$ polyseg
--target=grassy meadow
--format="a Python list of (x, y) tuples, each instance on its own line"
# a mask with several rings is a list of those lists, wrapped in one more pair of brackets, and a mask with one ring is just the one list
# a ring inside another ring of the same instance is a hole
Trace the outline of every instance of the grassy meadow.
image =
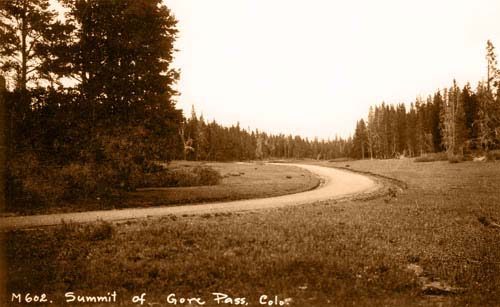
[[(56, 305), (64, 303), (64, 293), (68, 291), (88, 295), (116, 291), (119, 303), (132, 306), (131, 296), (146, 293), (146, 304), (169, 307), (169, 294), (184, 298), (199, 297), (206, 302), (205, 306), (231, 305), (214, 302), (212, 292), (226, 293), (235, 306), (236, 298), (244, 298), (248, 306), (261, 306), (261, 295), (296, 306), (500, 306), (500, 229), (495, 226), (500, 220), (500, 162), (479, 163), (467, 162), (453, 164), (446, 162), (416, 163), (409, 159), (398, 160), (326, 162), (311, 162), (389, 176), (407, 182), (408, 188), (375, 199), (317, 203), (309, 205), (256, 212), (194, 216), (169, 216), (158, 219), (130, 221), (117, 224), (97, 223), (93, 225), (66, 225), (34, 231), (15, 231), (6, 233), (7, 293), (45, 293)], [(423, 291), (421, 279), (446, 283), (456, 291)], [(242, 176), (227, 176), (236, 180)], [(421, 269), (417, 275), (414, 267)], [(251, 176), (247, 169), (244, 176)]]

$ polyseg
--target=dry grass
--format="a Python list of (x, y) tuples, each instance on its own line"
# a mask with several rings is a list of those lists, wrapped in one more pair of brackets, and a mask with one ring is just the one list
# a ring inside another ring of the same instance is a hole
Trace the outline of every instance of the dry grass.
[[(93, 232), (77, 226), (26, 232), (12, 232), (7, 235), (8, 292), (44, 291), (60, 302), (65, 290), (92, 293), (116, 290), (124, 304), (134, 294), (146, 292), (149, 302), (166, 303), (166, 297), (170, 292), (182, 296), (201, 296), (207, 300), (207, 305), (215, 305), (211, 298), (211, 291), (225, 292), (236, 297), (245, 296), (252, 306), (257, 306), (260, 294), (292, 299), (292, 306), (429, 306), (500, 306), (500, 230), (487, 225), (500, 222), (500, 163), (471, 163), (451, 164), (447, 162), (417, 163), (404, 159), (380, 161), (349, 161), (350, 168), (395, 177), (408, 183), (408, 189), (386, 198), (338, 203), (333, 202), (244, 214), (235, 214), (176, 217), (130, 222), (114, 226), (111, 239), (91, 240), (96, 236), (80, 235)], [(459, 294), (430, 297), (423, 294), (417, 276), (406, 268), (413, 263), (424, 269), (422, 275), (431, 280), (438, 279), (465, 291)], [(344, 166), (345, 162), (334, 165)]]

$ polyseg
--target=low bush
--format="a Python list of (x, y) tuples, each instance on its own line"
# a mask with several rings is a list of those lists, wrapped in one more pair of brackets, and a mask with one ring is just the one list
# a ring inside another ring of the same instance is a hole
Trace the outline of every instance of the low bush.
[(100, 241), (110, 239), (112, 238), (115, 232), (115, 228), (114, 225), (109, 222), (105, 222), (103, 221), (94, 225), (87, 226), (84, 231), (84, 237), (88, 239), (86, 240), (93, 241)]
[(122, 192), (119, 185), (117, 172), (108, 165), (103, 165), (88, 163), (72, 163), (61, 166), (41, 163), (35, 155), (25, 154), (10, 160), (6, 168), (6, 198), (8, 211), (30, 211), (42, 207), (59, 206), (63, 203), (99, 198), (109, 199), (118, 195)]
[(208, 166), (196, 166), (193, 171), (196, 175), (198, 178), (198, 184), (201, 185), (215, 185), (219, 184), (222, 177), (220, 173), (214, 169)]
[(83, 202), (89, 203), (98, 201), (109, 205), (111, 200), (122, 197), (126, 191), (133, 191), (140, 187), (167, 187), (213, 185), (220, 183), (221, 177), (217, 171), (207, 166), (199, 166), (170, 170), (166, 169), (154, 161), (166, 161), (170, 160), (163, 153), (168, 144), (157, 140), (158, 136), (149, 128), (139, 127), (124, 127), (113, 130), (100, 130), (87, 140), (86, 146), (81, 148), (76, 156), (72, 156), (67, 159), (56, 159), (45, 153), (32, 148), (19, 151), (9, 159), (6, 169), (6, 189), (7, 211), (32, 213), (42, 208), (53, 207), (61, 207), (68, 203), (75, 204)]
[(448, 157), (448, 162), (451, 163), (457, 163), (462, 162), (464, 161), (464, 157), (462, 155), (454, 154), (450, 154)]
[(6, 196), (7, 204), (6, 209), (11, 212), (23, 212), (32, 213), (42, 208), (63, 206), (68, 203), (89, 202), (103, 201), (108, 203), (114, 199), (119, 198), (127, 191), (131, 191), (141, 187), (179, 187), (213, 185), (219, 184), (222, 178), (219, 172), (209, 166), (201, 165), (169, 169), (150, 163), (136, 163), (129, 159), (94, 162), (74, 162), (64, 165), (58, 165), (43, 163), (33, 154), (22, 154), (8, 161), (6, 175)]
[(328, 160), (328, 162), (345, 162), (353, 160), (349, 158), (338, 158), (334, 159)]
[(109, 185), (112, 180), (109, 178), (114, 176), (114, 174), (111, 170), (99, 165), (72, 163), (61, 168), (57, 175), (57, 182), (52, 182), (64, 188), (63, 200), (68, 201), (74, 201), (80, 199), (86, 199), (106, 196), (113, 193), (113, 185)]
[(429, 162), (440, 161), (444, 161), (448, 160), (448, 156), (447, 153), (443, 152), (438, 152), (440, 153), (428, 153), (423, 155), (416, 158), (415, 158), (414, 162)]
[(500, 150), (492, 150), (488, 152), (486, 156), (487, 160), (490, 161), (500, 160)]
[(20, 206), (30, 209), (40, 207), (58, 200), (62, 199), (63, 188), (59, 186), (52, 184), (54, 180), (54, 175), (52, 170), (41, 166), (36, 156), (31, 154), (27, 154), (18, 156), (14, 159), (9, 160), (6, 166), (6, 191), (5, 195), (6, 199), (7, 210), (13, 209)]

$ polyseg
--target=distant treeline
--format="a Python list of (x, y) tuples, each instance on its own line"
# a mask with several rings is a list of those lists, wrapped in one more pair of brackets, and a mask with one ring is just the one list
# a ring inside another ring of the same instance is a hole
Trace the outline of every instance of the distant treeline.
[(445, 152), (450, 156), (464, 156), (477, 152), (484, 153), (500, 147), (500, 75), (497, 65), (493, 44), (488, 40), (486, 51), (487, 77), (485, 82), (479, 82), (474, 91), (469, 83), (460, 88), (454, 80), (450, 88), (439, 90), (425, 99), (419, 98), (407, 108), (406, 104), (402, 103), (396, 105), (382, 104), (370, 107), (367, 120), (362, 119), (357, 122), (354, 136), (346, 139), (338, 138), (326, 141), (310, 140), (299, 136), (269, 135), (263, 132), (242, 130), (239, 126), (223, 127), (215, 122), (207, 123), (202, 117), (198, 118), (193, 108), (190, 118), (184, 120), (183, 139), (186, 159), (195, 160), (234, 160), (280, 158), (293, 158), (332, 159), (347, 157), (359, 159), (374, 158), (414, 157), (429, 153)]
[(185, 123), (182, 133), (184, 143), (185, 154), (184, 158), (190, 160), (212, 160), (221, 161), (267, 159), (273, 158), (284, 159), (299, 159), (303, 158), (324, 159), (332, 159), (348, 156), (351, 152), (351, 141), (338, 138), (328, 141), (315, 139), (311, 140), (297, 136), (279, 134), (274, 135), (263, 132), (247, 130), (240, 128), (239, 124), (229, 127), (220, 126), (216, 121), (207, 123), (201, 115), (198, 119), (193, 107), (191, 117)]
[(374, 107), (370, 107), (367, 121), (361, 119), (357, 123), (353, 139), (351, 156), (355, 158), (391, 158), (403, 155), (408, 156), (418, 156), (426, 153), (441, 152), (445, 151), (450, 156), (462, 156), (476, 151), (487, 152), (500, 146), (500, 76), (492, 43), (487, 41), (487, 80), (479, 83), (474, 91), (469, 84), (460, 89), (455, 81), (450, 88), (438, 91), (424, 100), (419, 98), (407, 109), (405, 104), (389, 105), (383, 103)]

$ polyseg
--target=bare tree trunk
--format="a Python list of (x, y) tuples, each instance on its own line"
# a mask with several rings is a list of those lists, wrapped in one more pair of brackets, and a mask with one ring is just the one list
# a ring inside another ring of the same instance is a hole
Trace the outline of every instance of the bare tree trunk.
[(0, 180), (0, 213), (6, 208), (2, 207), (5, 205), (5, 167), (7, 160), (7, 129), (6, 120), (7, 116), (6, 99), (5, 95), (6, 93), (6, 85), (5, 78), (0, 75), (0, 163), (1, 167)]
[(187, 160), (186, 143), (184, 135), (184, 129), (183, 127), (179, 129), (179, 135), (180, 135), (183, 148), (182, 147), (183, 153), (183, 160)]
[[(6, 190), (6, 170), (5, 170), (7, 159), (6, 160), (7, 152), (6, 129), (6, 117), (7, 113), (5, 93), (6, 93), (6, 86), (4, 77), (0, 74), (0, 168), (1, 172), (0, 177), (0, 212), (4, 212), (5, 208), (6, 200), (5, 194)], [(7, 280), (6, 276), (5, 259), (4, 255), (0, 250), (0, 297), (6, 297), (6, 292), (5, 281)]]

